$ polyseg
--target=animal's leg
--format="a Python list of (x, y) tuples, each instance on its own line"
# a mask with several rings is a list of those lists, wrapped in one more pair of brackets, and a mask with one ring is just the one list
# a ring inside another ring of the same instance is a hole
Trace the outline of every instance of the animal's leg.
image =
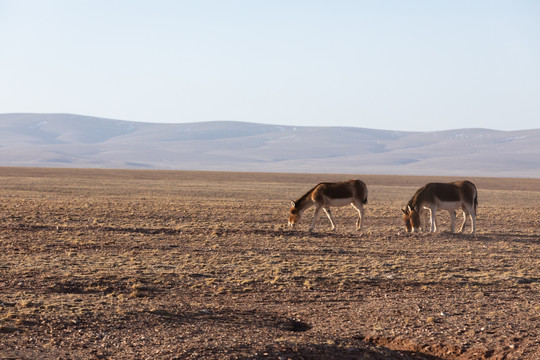
[(473, 207), (469, 209), (469, 212), (471, 220), (471, 225), (472, 229), (471, 230), (471, 234), (475, 234), (476, 230), (476, 212), (474, 208), (475, 207)]
[(312, 225), (310, 226), (309, 231), (309, 232), (313, 231), (313, 230), (315, 226), (316, 220), (322, 208), (323, 207), (316, 207), (313, 217)]
[[(430, 223), (431, 216), (431, 212), (425, 209), (423, 209), (422, 211), (421, 209), (420, 223), (420, 230), (423, 231), (428, 231), (428, 223)], [(426, 225), (423, 226), (422, 223)], [(422, 220), (422, 216), (423, 214), (423, 218)]]
[(356, 209), (358, 213), (359, 217), (356, 223), (356, 230), (361, 230), (363, 226), (364, 209), (362, 204), (352, 203), (352, 207)]
[(331, 225), (331, 230), (335, 230), (336, 228), (331, 211), (329, 208), (323, 208), (323, 209), (327, 216), (330, 221)]
[(430, 228), (430, 232), (434, 232), (437, 230), (436, 219), (436, 211), (433, 209), (429, 209), (430, 215), (430, 222), (431, 226)]
[(459, 231), (457, 232), (461, 233), (463, 232), (466, 226), (468, 218), (470, 214), (469, 213), (465, 207), (463, 207), (462, 210), (464, 218), (463, 221), (462, 225)]
[(454, 210), (448, 210), (449, 213), (451, 218), (451, 233), (454, 233), (455, 227), (455, 222), (456, 214)]
[(430, 231), (431, 217), (431, 210), (428, 208), (421, 208), (419, 215), (420, 222), (419, 231)]

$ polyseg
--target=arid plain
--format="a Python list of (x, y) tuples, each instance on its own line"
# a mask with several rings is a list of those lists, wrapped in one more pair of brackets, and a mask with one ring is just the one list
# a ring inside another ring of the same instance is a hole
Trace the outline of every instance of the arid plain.
[[(540, 358), (540, 179), (468, 178), (478, 186), (479, 203), (476, 235), (449, 233), (449, 214), (439, 213), (439, 233), (406, 234), (399, 211), (417, 188), (431, 181), (451, 181), (459, 178), (344, 175), (14, 168), (0, 168), (0, 359), (125, 359), (288, 359), (536, 359)], [(313, 234), (307, 232), (313, 211), (307, 211), (303, 222), (294, 230), (287, 229), (288, 204), (320, 181), (337, 181), (360, 177), (370, 188), (363, 232), (354, 231), (356, 212), (350, 207), (333, 210), (338, 229), (330, 233), (328, 220), (322, 215)]]

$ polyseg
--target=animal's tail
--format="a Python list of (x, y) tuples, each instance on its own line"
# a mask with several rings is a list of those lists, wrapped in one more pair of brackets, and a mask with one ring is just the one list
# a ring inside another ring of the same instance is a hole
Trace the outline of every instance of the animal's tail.
[(478, 192), (475, 184), (469, 181), (465, 181), (468, 182), (471, 186), (472, 184), (472, 188), (474, 191), (473, 205), (475, 213), (478, 206)]
[(366, 195), (363, 201), (363, 204), (367, 204), (368, 202), (368, 200), (367, 195)]

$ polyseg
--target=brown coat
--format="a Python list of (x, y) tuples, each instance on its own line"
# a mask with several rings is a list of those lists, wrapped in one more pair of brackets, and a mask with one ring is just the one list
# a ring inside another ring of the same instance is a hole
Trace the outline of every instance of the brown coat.
[(336, 227), (329, 207), (351, 205), (358, 211), (359, 217), (357, 224), (357, 230), (361, 229), (363, 221), (363, 214), (364, 212), (363, 205), (367, 203), (367, 194), (368, 192), (366, 184), (360, 180), (348, 180), (343, 182), (323, 182), (318, 184), (297, 200), (292, 202), (289, 217), (289, 226), (294, 227), (301, 219), (303, 212), (308, 208), (312, 206), (316, 207), (314, 216), (310, 231), (314, 228), (317, 216), (322, 209), (325, 212), (331, 223), (333, 231)]
[(462, 209), (464, 216), (464, 221), (459, 231), (462, 232), (467, 222), (467, 218), (470, 217), (472, 226), (471, 233), (474, 233), (476, 229), (476, 209), (478, 204), (477, 191), (476, 186), (470, 181), (465, 180), (449, 183), (429, 183), (417, 190), (408, 203), (406, 209), (401, 210), (404, 212), (403, 218), (408, 232), (413, 231), (420, 228), (420, 213), (425, 210), (430, 211), (431, 233), (437, 230), (436, 220), (436, 211), (439, 209), (448, 211), (451, 216), (451, 231), (454, 232), (455, 210)]

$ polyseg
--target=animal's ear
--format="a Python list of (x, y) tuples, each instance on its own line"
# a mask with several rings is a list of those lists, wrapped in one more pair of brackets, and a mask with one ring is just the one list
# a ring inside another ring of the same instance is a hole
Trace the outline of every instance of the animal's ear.
[(295, 202), (291, 200), (291, 206), (294, 207), (296, 206)]
[(401, 210), (406, 216), (408, 214), (406, 210), (405, 209), (401, 209)]
[(411, 207), (409, 204), (407, 207), (407, 213), (413, 212), (412, 211)]

